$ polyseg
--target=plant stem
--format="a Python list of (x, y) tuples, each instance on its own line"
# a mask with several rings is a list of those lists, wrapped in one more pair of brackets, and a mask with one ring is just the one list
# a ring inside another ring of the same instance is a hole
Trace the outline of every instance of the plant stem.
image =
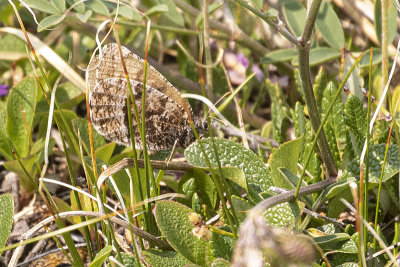
[[(320, 117), (315, 98), (312, 86), (309, 62), (309, 52), (310, 46), (309, 42), (311, 38), (314, 29), (316, 17), (322, 0), (314, 0), (309, 10), (305, 26), (298, 50), (299, 50), (299, 70), (302, 83), (302, 87), (310, 117), (310, 120), (315, 134), (316, 133), (321, 123)], [(329, 176), (337, 176), (337, 169), (324, 132), (323, 128), (317, 140), (322, 160), (327, 170)]]

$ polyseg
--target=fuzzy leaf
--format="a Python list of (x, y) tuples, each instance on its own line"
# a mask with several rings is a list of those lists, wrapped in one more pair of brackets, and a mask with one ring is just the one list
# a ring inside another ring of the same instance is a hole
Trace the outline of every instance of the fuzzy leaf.
[(181, 255), (178, 253), (174, 251), (163, 251), (154, 249), (150, 249), (142, 252), (147, 264), (150, 266), (157, 267), (162, 267), (166, 266), (175, 267), (185, 266), (186, 264), (190, 264), (190, 262)]
[(191, 231), (194, 229), (194, 225), (189, 220), (189, 214), (193, 213), (193, 210), (181, 204), (171, 201), (159, 201), (155, 207), (155, 217), (159, 228), (163, 235), (171, 246), (184, 257), (192, 262), (202, 266), (211, 264), (213, 257), (211, 251), (210, 244), (203, 239), (194, 236)]
[(227, 267), (231, 266), (231, 263), (230, 262), (226, 260), (221, 258), (218, 258), (216, 259), (212, 262), (211, 267)]
[[(227, 260), (231, 260), (234, 248), (235, 243), (235, 239), (233, 237), (219, 234), (217, 233), (213, 233), (211, 241), (211, 247), (213, 252), (213, 256), (217, 258), (223, 258)], [(230, 232), (230, 228), (228, 227), (223, 227), (222, 226), (223, 230)]]
[(350, 95), (347, 100), (345, 104), (344, 112), (345, 116), (345, 122), (347, 131), (349, 131), (349, 135), (353, 150), (355, 151), (358, 156), (360, 155), (364, 142), (367, 124), (366, 117), (367, 119), (367, 110), (363, 106), (361, 101), (354, 95)]
[[(369, 182), (371, 183), (378, 184), (379, 182), (384, 159), (386, 144), (378, 144), (370, 146), (369, 154), (370, 163), (369, 172)], [(383, 182), (391, 178), (399, 172), (400, 168), (400, 156), (399, 145), (392, 144), (389, 146), (386, 163), (384, 170), (383, 177)], [(360, 169), (360, 165), (359, 158), (357, 158), (352, 160), (350, 164), (344, 174), (345, 177), (356, 177), (356, 179), (359, 179)]]
[[(222, 167), (235, 167), (241, 170), (245, 174), (248, 191), (253, 198), (258, 199), (257, 194), (261, 192), (267, 191), (272, 184), (272, 182), (269, 170), (264, 164), (258, 156), (251, 151), (234, 142), (226, 140), (227, 139), (214, 138), (215, 145), (218, 150), (218, 154), (220, 161)], [(185, 156), (190, 164), (200, 167), (208, 167), (204, 156), (200, 148), (199, 141), (203, 146), (206, 153), (211, 162), (211, 167), (213, 168), (218, 166), (211, 138), (206, 138), (198, 141), (189, 146), (185, 151)]]
[(19, 156), (22, 158), (27, 156), (29, 151), (29, 135), (31, 134), (33, 125), (33, 119), (36, 107), (36, 99), (37, 93), (36, 82), (34, 78), (30, 76), (27, 76), (18, 84), (10, 90), (7, 103), (7, 121), (6, 126), (8, 137), (9, 137)]
[(0, 248), (3, 248), (6, 244), (8, 238), (11, 232), (11, 231), (13, 224), (14, 209), (13, 202), (13, 196), (10, 194), (4, 194), (0, 195), (0, 226), (1, 224), (0, 231)]
[(247, 211), (253, 207), (254, 205), (249, 202), (248, 201), (237, 196), (233, 195), (232, 198), (232, 205), (233, 205), (236, 216), (239, 220), (241, 222), (243, 222), (246, 218), (246, 211)]
[(264, 213), (264, 217), (267, 221), (269, 225), (283, 228), (292, 229), (295, 225), (299, 217), (302, 213), (305, 206), (303, 202), (298, 201), (295, 203), (287, 202), (280, 204), (268, 209)]
[(12, 149), (10, 145), (8, 135), (7, 137), (6, 124), (7, 115), (6, 112), (6, 103), (2, 101), (0, 101), (0, 154), (7, 160), (12, 160), (13, 158), (12, 153)]

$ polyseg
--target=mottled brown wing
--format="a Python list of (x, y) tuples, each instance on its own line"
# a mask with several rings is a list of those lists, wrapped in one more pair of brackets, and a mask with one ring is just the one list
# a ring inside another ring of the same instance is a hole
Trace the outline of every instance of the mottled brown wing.
[[(108, 79), (99, 80), (89, 93), (89, 104), (92, 123), (96, 130), (108, 139), (127, 146), (131, 144), (128, 125), (128, 119), (126, 101), (126, 92), (127, 84), (125, 78), (110, 78)], [(181, 138), (191, 129), (188, 122), (187, 114), (183, 108), (163, 93), (147, 85), (146, 90), (146, 106), (145, 110), (146, 122), (146, 142), (149, 150), (164, 150), (172, 147), (176, 141), (179, 146)], [(136, 105), (140, 113), (141, 108), (143, 83), (135, 81), (131, 81), (131, 85), (134, 95)], [(143, 148), (137, 124), (132, 110), (135, 145), (136, 149), (141, 149)]]
[[(111, 43), (103, 47), (101, 59), (99, 63), (99, 56), (94, 57), (88, 67), (88, 75), (89, 91), (96, 86), (96, 81), (111, 78), (125, 78), (117, 43)], [(160, 73), (152, 66), (148, 65), (146, 80), (147, 85), (162, 93), (182, 107), (187, 114), (187, 119), (192, 120), (192, 110), (188, 102), (184, 99), (176, 88)], [(143, 71), (144, 61), (126, 48), (122, 46), (122, 52), (127, 68), (130, 80), (139, 82), (143, 82)]]

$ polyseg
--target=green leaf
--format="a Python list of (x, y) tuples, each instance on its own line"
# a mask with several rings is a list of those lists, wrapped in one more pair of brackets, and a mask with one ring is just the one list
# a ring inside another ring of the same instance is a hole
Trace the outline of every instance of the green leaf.
[[(81, 118), (77, 118), (72, 120), (72, 121), (76, 135), (78, 136), (78, 129), (79, 129), (81, 140), (82, 138), (83, 143), (83, 147), (84, 147), (87, 154), (90, 155), (90, 143), (89, 138), (88, 123), (86, 119)], [(93, 128), (93, 137), (94, 149), (96, 150), (105, 145), (106, 143), (103, 137)]]
[(95, 13), (103, 15), (107, 17), (110, 17), (110, 14), (107, 7), (102, 1), (98, 0), (91, 0), (86, 3), (86, 5), (87, 7), (95, 12)]
[(179, 267), (187, 265), (185, 264), (190, 264), (190, 262), (181, 255), (178, 253), (174, 251), (163, 251), (154, 249), (150, 249), (142, 252), (148, 266), (159, 267), (169, 266), (172, 267)]
[(14, 209), (13, 202), (13, 196), (10, 194), (4, 194), (0, 195), (0, 226), (1, 224), (0, 231), (0, 248), (3, 248), (6, 244), (8, 238), (11, 232), (11, 231), (13, 224)]
[(90, 263), (89, 267), (98, 267), (102, 266), (102, 265), (108, 257), (112, 251), (113, 249), (111, 245), (105, 247), (100, 251), (99, 251), (95, 257), (95, 259)]
[(193, 210), (181, 204), (171, 201), (158, 201), (155, 207), (155, 216), (158, 227), (170, 245), (183, 256), (192, 262), (202, 266), (209, 265), (213, 258), (211, 253), (210, 244), (203, 239), (194, 236), (191, 232), (194, 228), (194, 226), (189, 220), (189, 214), (193, 213)]
[[(340, 57), (341, 53), (340, 50), (328, 47), (315, 47), (317, 48), (312, 48), (310, 51), (309, 62), (310, 66), (315, 66), (320, 64)], [(297, 57), (293, 59), (293, 64), (297, 66), (298, 64), (298, 57)]]
[(62, 108), (69, 109), (76, 106), (85, 99), (85, 94), (77, 87), (72, 83), (71, 82), (67, 82), (62, 84), (57, 88), (56, 94), (56, 98), (57, 102), (61, 105)]
[(296, 49), (278, 49), (280, 50), (275, 50), (268, 53), (262, 58), (261, 62), (264, 64), (269, 64), (278, 62), (282, 62), (290, 60), (293, 60), (298, 54)]
[(116, 145), (115, 142), (111, 142), (111, 143), (106, 144), (101, 147), (98, 148), (95, 152), (95, 156), (103, 161), (108, 164), (114, 151)]
[(331, 6), (326, 1), (322, 1), (316, 20), (316, 26), (318, 30), (321, 34), (325, 41), (328, 43), (330, 47), (335, 48), (339, 50), (343, 48), (345, 43), (344, 34), (340, 21), (337, 15)]
[(6, 124), (7, 115), (6, 112), (6, 103), (2, 101), (0, 101), (0, 154), (7, 160), (12, 160), (13, 158), (12, 153), (12, 149), (10, 145), (8, 135), (7, 137)]
[(206, 154), (211, 162), (211, 167), (218, 167), (214, 150), (213, 148), (212, 139), (215, 143), (215, 145), (218, 150), (218, 154), (220, 161), (222, 167), (237, 167), (245, 174), (248, 191), (251, 196), (255, 199), (258, 199), (257, 194), (268, 190), (272, 185), (272, 181), (270, 175), (269, 170), (258, 156), (250, 150), (246, 149), (240, 145), (234, 142), (219, 138), (204, 138), (190, 145), (185, 151), (185, 156), (189, 163), (195, 166), (204, 167), (208, 167), (204, 156), (200, 148), (199, 141), (203, 146)]
[[(211, 241), (211, 247), (215, 258), (223, 258), (226, 260), (231, 260), (232, 257), (235, 244), (235, 240), (233, 237), (219, 234), (217, 233), (213, 233)], [(230, 232), (231, 231), (229, 227), (222, 227), (222, 229), (228, 232)]]
[(172, 0), (157, 0), (157, 2), (161, 3), (167, 6), (168, 10), (166, 13), (164, 13), (167, 18), (172, 22), (177, 25), (183, 27), (184, 25), (184, 20), (182, 14), (178, 12), (178, 9), (174, 1)]
[[(392, 43), (396, 35), (397, 31), (397, 14), (398, 12), (394, 4), (394, 1), (387, 1), (389, 2), (387, 6), (388, 11), (387, 22), (387, 34), (388, 34), (387, 38), (388, 44)], [(381, 8), (382, 0), (377, 0), (379, 1), (374, 1), (374, 20), (375, 32), (378, 40), (381, 45), (382, 41), (382, 12)]]
[(25, 3), (32, 8), (47, 13), (54, 14), (59, 13), (59, 11), (54, 4), (49, 2), (50, 1), (42, 0), (24, 0)]
[[(376, 144), (371, 146), (370, 145), (369, 154), (369, 166), (369, 183), (378, 184), (380, 179), (381, 171), (383, 164), (386, 146), (386, 144)], [(399, 146), (394, 144), (390, 144), (388, 151), (386, 162), (383, 175), (383, 182), (391, 178), (395, 175), (399, 173), (400, 167), (400, 155)], [(350, 164), (344, 174), (345, 177), (355, 177), (359, 180), (360, 168), (359, 158), (357, 158), (352, 160)]]
[(232, 198), (232, 205), (233, 205), (236, 216), (239, 220), (241, 222), (243, 222), (246, 218), (247, 214), (246, 212), (254, 206), (249, 202), (248, 201), (237, 196), (233, 195)]
[[(132, 255), (127, 253), (122, 252), (124, 253), (121, 253), (122, 260), (123, 262), (123, 266), (128, 267), (135, 267), (139, 266), (141, 267), (145, 267), (145, 265), (141, 262), (140, 261), (138, 265), (136, 258)], [(144, 254), (145, 251), (141, 252)]]
[[(208, 14), (210, 17), (213, 13), (214, 12), (224, 4), (221, 2), (217, 2), (210, 4), (208, 7)], [(203, 22), (203, 12), (202, 12), (197, 16), (195, 24), (198, 27), (200, 27)]]
[(344, 110), (345, 118), (346, 129), (350, 135), (352, 147), (358, 156), (361, 154), (362, 146), (364, 145), (364, 141), (367, 127), (367, 120), (366, 122), (367, 114), (367, 110), (363, 106), (362, 102), (354, 95), (350, 95), (346, 101)]
[[(211, 178), (203, 171), (198, 169), (188, 171), (180, 180), (179, 183), (179, 193), (185, 193), (190, 199), (195, 192), (200, 191), (202, 198), (201, 198), (204, 203), (211, 208), (215, 207), (217, 196), (217, 192), (215, 188), (214, 184)], [(184, 203), (189, 204), (185, 200)]]
[(296, 1), (289, 1), (284, 3), (282, 7), (282, 11), (284, 16), (284, 18), (288, 26), (291, 31), (296, 37), (300, 37), (302, 34), (304, 29), (306, 17), (307, 17), (306, 10), (303, 5)]
[(38, 31), (39, 32), (44, 31), (42, 30), (47, 30), (53, 28), (51, 27), (58, 24), (65, 18), (63, 15), (59, 14), (54, 14), (44, 18), (44, 19), (39, 22)]
[(52, 4), (57, 8), (59, 12), (64, 12), (66, 9), (66, 5), (65, 0), (51, 0)]
[(267, 221), (269, 225), (279, 227), (290, 229), (294, 228), (299, 218), (303, 211), (305, 204), (299, 201), (295, 203), (291, 202), (287, 202), (280, 204), (268, 209), (264, 213), (264, 217)]
[(36, 82), (34, 78), (30, 76), (27, 76), (18, 84), (10, 90), (7, 103), (7, 119), (6, 128), (8, 136), (9, 137), (19, 156), (22, 158), (28, 155), (29, 149), (29, 136), (31, 133), (33, 126), (33, 118), (36, 107), (36, 97), (37, 93)]
[[(346, 82), (345, 86), (349, 89), (351, 94), (357, 96), (360, 101), (363, 101), (364, 97), (364, 95), (361, 89), (362, 88), (364, 87), (364, 77), (361, 76), (360, 72), (360, 68), (356, 65), (354, 69), (352, 72), (349, 76), (348, 80)], [(350, 53), (346, 52), (345, 51), (344, 56), (345, 60), (343, 66), (343, 72), (342, 77), (346, 77), (346, 76), (350, 69), (354, 64), (355, 60)], [(347, 97), (347, 95), (346, 94), (342, 92), (342, 100), (344, 103)]]
[(84, 14), (78, 13), (76, 14), (79, 19), (84, 23), (86, 23), (93, 13), (93, 11), (91, 10), (87, 10)]
[(283, 180), (279, 171), (279, 168), (284, 167), (294, 173), (297, 173), (297, 164), (302, 146), (303, 142), (303, 136), (294, 140), (285, 143), (279, 146), (279, 148), (271, 155), (270, 160), (270, 164), (271, 174), (274, 186), (283, 188), (292, 189), (293, 185)]
[(152, 6), (145, 14), (146, 16), (150, 16), (158, 13), (163, 13), (168, 12), (168, 6), (167, 6), (164, 4), (160, 4), (158, 5)]
[(314, 82), (313, 88), (318, 108), (320, 112), (322, 109), (322, 101), (324, 92), (328, 82), (326, 72), (325, 74), (324, 68), (321, 67), (315, 79), (315, 84)]
[[(372, 65), (375, 65), (380, 63), (382, 59), (381, 49), (379, 48), (373, 48), (372, 63)], [(370, 63), (370, 50), (367, 50), (359, 62), (359, 66), (362, 68), (367, 67), (369, 67)], [(356, 54), (354, 54), (355, 57), (359, 56)]]
[(230, 262), (226, 260), (221, 258), (218, 258), (216, 259), (212, 262), (211, 267), (227, 267), (231, 266), (231, 263)]
[[(84, 3), (80, 2), (82, 3), (80, 3), (76, 5), (75, 5), (73, 9), (77, 12), (79, 13), (76, 15), (81, 14), (85, 13), (85, 7)], [(81, 1), (79, 0), (67, 0), (68, 4), (72, 6), (75, 3)]]
[(348, 240), (350, 239), (350, 236), (348, 234), (344, 233), (334, 233), (336, 234), (327, 235), (314, 238), (314, 241), (324, 250), (331, 251), (331, 248), (333, 244)]
[(127, 6), (120, 6), (119, 9), (119, 13), (121, 16), (126, 18), (130, 20), (137, 21), (142, 21), (143, 18), (142, 17), (136, 10)]

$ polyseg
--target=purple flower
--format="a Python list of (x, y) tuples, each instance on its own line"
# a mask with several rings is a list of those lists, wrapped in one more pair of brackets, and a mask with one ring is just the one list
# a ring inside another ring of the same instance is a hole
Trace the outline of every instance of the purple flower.
[(252, 66), (252, 72), (255, 73), (255, 77), (260, 83), (264, 78), (264, 74), (263, 72), (258, 65), (254, 64)]
[(3, 84), (1, 85), (0, 86), (0, 97), (7, 95), (8, 93), (9, 86), (4, 84)]
[(237, 59), (239, 63), (240, 63), (247, 69), (249, 65), (249, 60), (243, 55), (245, 54), (239, 53), (237, 55)]

